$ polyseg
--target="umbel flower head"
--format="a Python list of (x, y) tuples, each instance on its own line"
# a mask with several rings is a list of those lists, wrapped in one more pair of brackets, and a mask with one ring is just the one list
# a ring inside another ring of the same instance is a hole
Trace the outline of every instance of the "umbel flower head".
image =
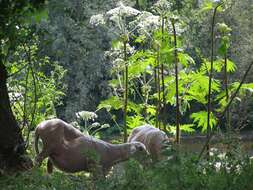
[(106, 24), (106, 22), (104, 18), (103, 14), (99, 14), (91, 16), (90, 20), (90, 24), (93, 26), (97, 26)]
[(143, 35), (149, 34), (153, 32), (151, 31), (157, 30), (160, 26), (159, 16), (156, 16), (149, 12), (143, 11), (142, 13), (137, 16), (136, 20), (130, 23), (131, 27), (133, 28), (135, 27), (138, 34)]
[(226, 34), (230, 33), (230, 32), (233, 30), (224, 23), (217, 23), (217, 27), (219, 31), (220, 32)]
[(119, 2), (118, 6), (115, 8), (108, 11), (104, 14), (100, 14), (92, 16), (90, 20), (90, 24), (93, 26), (101, 26), (107, 28), (109, 36), (119, 37), (123, 35), (127, 35), (131, 32), (131, 28), (129, 28), (128, 24), (130, 20), (131, 20), (141, 13), (141, 12), (136, 9), (132, 8), (133, 7), (126, 6), (121, 2)]
[(128, 6), (126, 6), (121, 2), (119, 2), (119, 6), (113, 9), (109, 10), (106, 14), (108, 17), (112, 17), (116, 15), (118, 16), (129, 17), (135, 16), (139, 14), (140, 14), (140, 10), (139, 12), (138, 10)]
[(86, 121), (90, 120), (94, 120), (93, 121), (98, 117), (96, 113), (87, 111), (81, 111), (76, 113), (76, 117), (79, 119), (82, 119)]
[(94, 15), (90, 18), (90, 24), (93, 26), (95, 26), (107, 24), (108, 21), (111, 21), (116, 23), (117, 25), (119, 21), (119, 20), (123, 18), (131, 17), (136, 16), (141, 13), (141, 12), (136, 9), (132, 8), (133, 7), (126, 6), (121, 2), (119, 2), (117, 7), (113, 9), (110, 10), (104, 14), (100, 14)]

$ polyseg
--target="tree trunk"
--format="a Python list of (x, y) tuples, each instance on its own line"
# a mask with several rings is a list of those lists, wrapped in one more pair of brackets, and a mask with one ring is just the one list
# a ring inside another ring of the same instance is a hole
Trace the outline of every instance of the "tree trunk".
[(11, 109), (9, 97), (7, 87), (7, 73), (6, 69), (4, 65), (0, 59), (0, 170), (4, 171), (17, 170), (21, 170), (31, 168), (32, 164), (31, 160), (26, 158), (24, 155), (25, 154), (24, 141), (19, 127)]

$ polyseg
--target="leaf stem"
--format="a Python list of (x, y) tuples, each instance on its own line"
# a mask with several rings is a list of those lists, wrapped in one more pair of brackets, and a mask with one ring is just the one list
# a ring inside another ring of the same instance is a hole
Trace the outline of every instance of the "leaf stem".
[[(209, 79), (208, 96), (208, 100), (207, 117), (207, 139), (210, 138), (211, 129), (210, 122), (211, 107), (211, 93), (212, 85), (213, 71), (214, 53), (214, 35), (215, 19), (218, 7), (219, 7), (223, 4), (218, 4), (214, 9), (213, 15), (212, 17), (211, 34), (211, 66), (209, 74)], [(209, 156), (210, 150), (210, 144), (209, 144), (206, 146), (207, 150), (208, 157)]]
[(171, 23), (173, 28), (174, 44), (174, 51), (175, 65), (175, 69), (176, 91), (176, 143), (179, 144), (180, 144), (180, 119), (179, 96), (179, 87), (178, 70), (178, 59), (177, 42), (177, 35), (175, 25), (175, 20), (173, 19), (171, 19)]
[(124, 40), (124, 54), (125, 70), (125, 74), (124, 72), (125, 77), (123, 78), (125, 78), (124, 83), (125, 81), (124, 99), (124, 142), (127, 142), (127, 114), (128, 98), (128, 71), (127, 54), (127, 47), (126, 49), (127, 42), (128, 41)]

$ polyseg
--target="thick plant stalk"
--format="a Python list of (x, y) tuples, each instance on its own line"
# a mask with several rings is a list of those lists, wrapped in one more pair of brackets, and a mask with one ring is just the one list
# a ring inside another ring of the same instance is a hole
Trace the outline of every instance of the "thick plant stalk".
[[(228, 84), (228, 80), (227, 65), (227, 52), (225, 52), (224, 59), (224, 81), (226, 96), (226, 103), (228, 103), (229, 99)], [(230, 112), (229, 107), (226, 112), (226, 125), (227, 131), (230, 131), (231, 127), (230, 122)]]
[(143, 115), (146, 122), (147, 116), (147, 112), (148, 98), (147, 83), (146, 78), (146, 74), (144, 71), (143, 76), (144, 85), (143, 83), (144, 86), (144, 90), (143, 92), (144, 98), (144, 102)]
[[(157, 93), (157, 87), (158, 89), (157, 84), (157, 71), (156, 67), (154, 67), (154, 71), (152, 72), (154, 72), (155, 86), (155, 90)], [(156, 109), (156, 116), (155, 123), (155, 127), (158, 128), (158, 109), (157, 108), (158, 102), (157, 100)]]
[[(246, 77), (247, 77), (249, 72), (251, 69), (253, 65), (253, 63), (252, 61), (245, 73), (239, 85), (236, 90), (231, 97), (225, 108), (221, 114), (220, 114), (218, 118), (217, 125), (218, 126), (222, 120), (222, 119), (226, 113), (228, 109), (229, 109), (231, 104), (235, 98), (244, 82), (245, 82)], [(203, 154), (210, 142), (214, 134), (214, 132), (212, 132), (209, 137), (210, 138), (207, 138), (206, 142), (202, 148), (202, 149), (199, 155), (199, 158), (200, 160)]]
[[(211, 108), (211, 93), (212, 85), (213, 71), (214, 53), (214, 35), (215, 19), (218, 7), (222, 5), (220, 4), (216, 6), (213, 13), (211, 29), (211, 66), (209, 74), (209, 79), (208, 96), (208, 100), (207, 117), (207, 139), (210, 138), (211, 130), (210, 122)], [(207, 147), (206, 145), (207, 151), (208, 156), (210, 151), (210, 146), (208, 143)]]
[(128, 71), (127, 54), (127, 50), (126, 48), (127, 42), (128, 41), (124, 40), (124, 56), (125, 68), (124, 77), (125, 75), (124, 80), (125, 78), (124, 83), (125, 81), (124, 88), (124, 142), (127, 142), (127, 114), (128, 98)]
[(157, 110), (157, 120), (158, 128), (161, 129), (160, 117), (161, 113), (160, 115), (161, 107), (161, 88), (160, 83), (161, 79), (160, 74), (160, 49), (158, 49), (157, 54), (157, 70), (156, 68), (157, 76), (157, 91), (158, 95)]
[(175, 20), (173, 19), (171, 19), (171, 23), (173, 28), (174, 44), (174, 50), (175, 66), (175, 72), (176, 88), (176, 143), (179, 144), (180, 144), (180, 119), (179, 96), (179, 88), (178, 71), (178, 60), (177, 43), (177, 36), (175, 26)]
[[(164, 131), (167, 131), (166, 127), (165, 116), (165, 106), (166, 102), (165, 97), (165, 89), (164, 74), (164, 64), (162, 61), (161, 66), (161, 72), (162, 88), (162, 111), (161, 115), (162, 113), (162, 121), (164, 129)], [(163, 17), (162, 19), (162, 41), (164, 41), (164, 31), (165, 25), (164, 27), (165, 22), (163, 21), (165, 21)]]
[[(155, 90), (157, 93), (157, 79), (156, 66), (154, 69), (155, 85)], [(156, 106), (155, 120), (155, 127), (158, 128), (158, 113), (157, 108)]]

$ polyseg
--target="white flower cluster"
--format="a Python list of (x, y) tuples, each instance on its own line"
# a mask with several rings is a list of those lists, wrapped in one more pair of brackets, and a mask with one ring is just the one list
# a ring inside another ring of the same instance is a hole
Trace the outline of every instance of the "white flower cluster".
[(144, 35), (148, 34), (153, 31), (159, 28), (160, 25), (159, 16), (156, 16), (149, 12), (143, 11), (132, 24), (131, 22), (131, 24), (136, 26), (136, 29), (139, 34)]
[[(177, 35), (180, 35), (178, 36), (182, 35), (182, 32), (183, 34), (186, 30), (187, 29), (185, 25), (183, 25), (179, 22), (176, 22), (175, 25), (175, 27)], [(173, 33), (173, 29), (171, 23), (169, 26), (169, 29), (168, 29), (170, 33)]]
[(171, 7), (171, 3), (170, 3), (166, 0), (160, 0), (156, 2), (153, 7), (155, 10), (156, 11), (160, 14), (163, 14), (170, 11)]
[(113, 9), (112, 9), (105, 14), (109, 17), (119, 16), (124, 17), (128, 17), (135, 16), (139, 14), (140, 14), (140, 10), (139, 12), (138, 10), (128, 6), (126, 6), (121, 2), (120, 2), (118, 7), (117, 7)]
[(76, 113), (76, 117), (79, 119), (82, 119), (86, 121), (90, 120), (94, 120), (93, 121), (98, 117), (96, 113), (87, 111), (81, 111)]
[(94, 128), (102, 126), (99, 124), (101, 123), (96, 122), (94, 122), (93, 124), (92, 122), (91, 128)]
[(104, 124), (100, 127), (104, 129), (106, 128), (109, 128), (111, 126), (108, 124)]
[(90, 20), (90, 24), (93, 26), (105, 25), (103, 24), (105, 24), (105, 20), (103, 14), (97, 14), (99, 15), (95, 15), (91, 16)]
[(131, 7), (127, 6), (120, 2), (119, 4), (120, 5), (115, 8), (110, 10), (104, 14), (100, 14), (94, 15), (90, 18), (90, 22), (89, 22), (93, 27), (100, 26), (98, 25), (103, 26), (107, 28), (109, 37), (114, 38), (116, 37), (114, 36), (119, 36), (123, 34), (127, 34), (129, 32), (127, 23), (126, 22), (126, 18), (136, 16), (141, 13), (141, 12)]

